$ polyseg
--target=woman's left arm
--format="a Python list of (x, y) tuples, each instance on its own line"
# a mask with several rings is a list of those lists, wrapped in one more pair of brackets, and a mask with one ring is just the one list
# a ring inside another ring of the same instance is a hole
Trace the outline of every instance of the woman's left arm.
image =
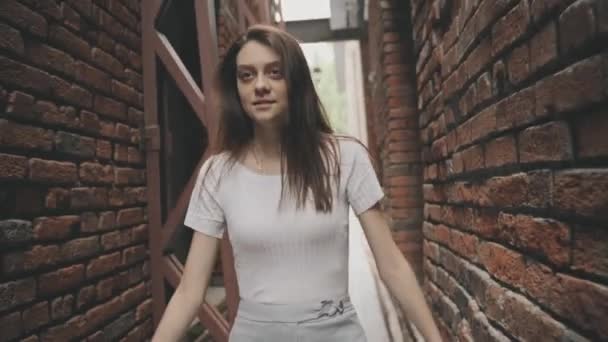
[(382, 211), (376, 206), (360, 214), (359, 219), (371, 249), (374, 255), (380, 276), (391, 293), (398, 301), (407, 318), (411, 320), (424, 337), (427, 342), (441, 341), (441, 336), (432, 316), (430, 309), (425, 300), (423, 292), (410, 265), (394, 242), (390, 229)]

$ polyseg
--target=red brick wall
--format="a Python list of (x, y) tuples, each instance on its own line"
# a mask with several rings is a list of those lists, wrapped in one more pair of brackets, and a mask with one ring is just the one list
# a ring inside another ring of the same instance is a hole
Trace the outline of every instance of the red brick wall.
[(388, 215), (395, 240), (419, 275), (422, 264), (422, 215), (423, 211), (422, 192), (422, 174), (420, 146), (418, 135), (413, 47), (410, 33), (409, 12), (405, 1), (393, 1), (371, 1), (369, 9), (369, 33), (361, 47), (367, 50), (363, 53), (364, 69), (368, 82), (366, 86), (370, 148), (373, 155), (377, 158), (381, 179), (386, 195), (384, 207)]
[(450, 339), (556, 341), (584, 337), (591, 340), (608, 339), (608, 190), (608, 102), (608, 51), (605, 43), (608, 31), (608, 2), (601, 0), (483, 0), (437, 1), (413, 0), (411, 14), (415, 49), (420, 133), (424, 166), (424, 266), (429, 296), (443, 329)]
[(0, 325), (0, 340), (16, 339), (68, 341), (68, 337), (91, 340), (141, 340), (151, 333), (149, 278), (149, 267), (147, 262), (146, 189), (144, 156), (139, 148), (139, 127), (143, 124), (140, 15), (139, 0), (77, 0), (65, 1), (1, 0), (0, 5)]
[[(583, 337), (590, 340), (608, 339), (608, 218), (608, 94), (608, 3), (602, 0), (495, 0), (413, 1), (378, 0), (370, 2), (368, 54), (370, 124), (383, 166), (383, 182), (387, 189), (389, 214), (394, 218), (393, 200), (422, 191), (424, 198), (423, 244), (425, 288), (446, 340), (569, 340)], [(390, 171), (394, 164), (406, 159), (413, 166), (417, 157), (397, 154), (391, 138), (403, 145), (421, 149), (423, 184), (408, 172), (412, 169), (396, 167), (397, 172)], [(396, 183), (409, 185), (401, 191), (391, 191)], [(419, 213), (413, 209), (405, 217)], [(406, 111), (392, 109), (401, 105)], [(410, 49), (416, 58), (408, 58)], [(414, 95), (418, 103), (409, 102)], [(390, 116), (399, 113), (399, 119)]]

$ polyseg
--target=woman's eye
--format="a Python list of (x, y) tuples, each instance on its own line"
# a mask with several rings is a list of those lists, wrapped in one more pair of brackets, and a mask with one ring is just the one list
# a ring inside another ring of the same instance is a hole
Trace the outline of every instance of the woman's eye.
[(253, 76), (254, 75), (250, 72), (239, 72), (238, 74), (238, 78), (242, 80), (248, 80), (252, 78)]
[(272, 69), (270, 72), (271, 77), (275, 78), (279, 78), (282, 77), (282, 72), (281, 70), (277, 68), (278, 69)]

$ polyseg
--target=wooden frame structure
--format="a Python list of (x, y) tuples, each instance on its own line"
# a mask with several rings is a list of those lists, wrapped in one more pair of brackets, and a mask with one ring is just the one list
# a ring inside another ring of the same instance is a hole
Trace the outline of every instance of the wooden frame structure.
[[(163, 5), (163, 0), (142, 0), (142, 28), (144, 83), (144, 99), (145, 123), (144, 132), (146, 156), (149, 241), (154, 325), (158, 325), (168, 299), (165, 292), (165, 281), (175, 289), (180, 281), (183, 270), (183, 264), (176, 256), (165, 251), (172, 237), (182, 222), (199, 168), (208, 157), (210, 149), (206, 150), (179, 196), (174, 207), (169, 210), (163, 223), (162, 210), (161, 167), (163, 162), (161, 151), (163, 129), (159, 121), (158, 76), (157, 63), (161, 63), (208, 133), (208, 141), (213, 142), (217, 133), (218, 117), (213, 110), (213, 98), (204, 96), (211, 93), (212, 75), (219, 58), (216, 25), (215, 0), (194, 0), (194, 5), (201, 76), (201, 85), (196, 82), (165, 35), (156, 28), (156, 20)], [(228, 316), (228, 320), (212, 305), (206, 302), (201, 307), (197, 315), (198, 319), (216, 341), (227, 341), (231, 323), (236, 313), (239, 298), (232, 252), (228, 237), (224, 236), (220, 247)], [(273, 23), (272, 13), (280, 10), (280, 1), (272, 0), (236, 0), (237, 4), (239, 25), (241, 32), (254, 23)], [(277, 25), (284, 27), (282, 20)]]

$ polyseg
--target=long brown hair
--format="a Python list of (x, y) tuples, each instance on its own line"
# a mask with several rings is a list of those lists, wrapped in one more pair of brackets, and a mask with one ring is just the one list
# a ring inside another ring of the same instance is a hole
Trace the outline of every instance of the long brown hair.
[(227, 152), (233, 165), (245, 152), (254, 135), (254, 122), (245, 112), (240, 101), (237, 86), (237, 56), (241, 49), (247, 42), (254, 41), (269, 47), (279, 55), (288, 90), (288, 112), (281, 129), (281, 151), (282, 199), (285, 193), (285, 179), (287, 179), (288, 188), (295, 197), (298, 209), (302, 207), (311, 193), (317, 211), (328, 212), (333, 208), (332, 183), (332, 176), (335, 176), (335, 185), (339, 185), (340, 168), (336, 142), (333, 138), (334, 132), (330, 125), (325, 111), (316, 92), (305, 57), (296, 39), (288, 33), (271, 26), (257, 25), (250, 27), (247, 32), (233, 43), (220, 63), (216, 75), (216, 91), (219, 98), (220, 123), (216, 152)]

